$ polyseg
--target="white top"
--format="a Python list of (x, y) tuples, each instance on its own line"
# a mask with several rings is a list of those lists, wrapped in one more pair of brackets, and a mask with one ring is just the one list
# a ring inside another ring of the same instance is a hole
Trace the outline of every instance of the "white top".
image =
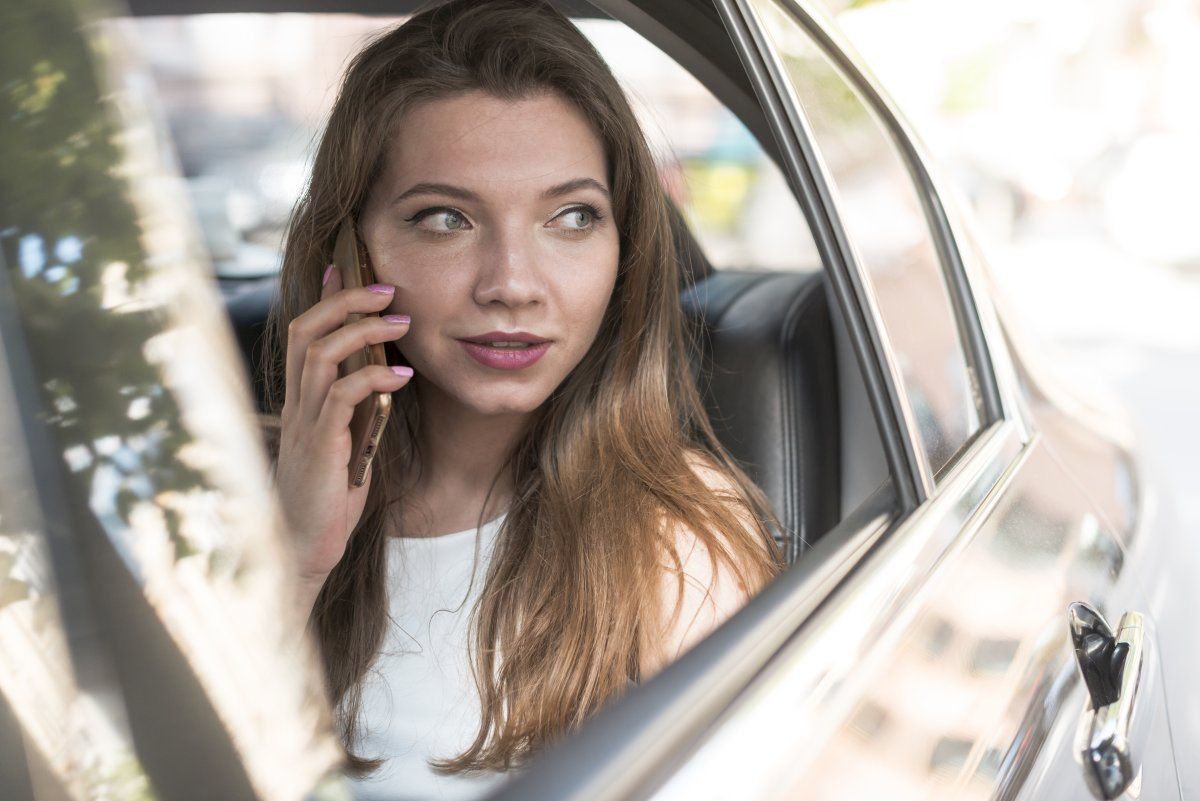
[(473, 740), (481, 716), (478, 695), (468, 660), (469, 622), (480, 593), (503, 516), (484, 524), (476, 538), (476, 528), (430, 538), (390, 538), (387, 548), (390, 623), (380, 653), (364, 679), (356, 753), (364, 757), (386, 759), (377, 771), (351, 783), (358, 801), (460, 801), (482, 797), (504, 778), (502, 773), (468, 775), (435, 773), (427, 760), (458, 756)]
[[(392, 618), (380, 653), (364, 680), (357, 753), (367, 758), (385, 758), (384, 764), (364, 780), (351, 780), (357, 801), (463, 801), (482, 797), (504, 779), (504, 774), (446, 775), (433, 772), (426, 760), (458, 756), (472, 741), (479, 722), (479, 699), (467, 657), (469, 623), (481, 590), (503, 516), (482, 526), (478, 540), (479, 559), (476, 565), (476, 529), (430, 538), (392, 538), (388, 545), (389, 610)], [(676, 527), (676, 548), (682, 564), (683, 594), (679, 595), (680, 570), (666, 563), (662, 579), (664, 631), (659, 652), (640, 666), (644, 680), (686, 651), (746, 602), (746, 593), (723, 567), (713, 570), (708, 551), (686, 525)], [(698, 473), (713, 488), (730, 491), (730, 485), (710, 470), (699, 468)]]

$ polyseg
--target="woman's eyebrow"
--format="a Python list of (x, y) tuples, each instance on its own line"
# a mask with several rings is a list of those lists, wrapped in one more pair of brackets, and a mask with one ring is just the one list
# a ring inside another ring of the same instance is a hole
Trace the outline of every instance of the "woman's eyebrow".
[(586, 177), (581, 177), (565, 182), (549, 188), (542, 195), (542, 199), (550, 199), (582, 189), (589, 188), (597, 190), (604, 195), (606, 199), (610, 199), (609, 192), (607, 188), (594, 179)]
[[(478, 202), (480, 199), (478, 195), (467, 189), (449, 184), (425, 182), (421, 182), (401, 193), (393, 200), (393, 204), (398, 204), (410, 197), (427, 194), (439, 194), (466, 201)], [(546, 189), (541, 195), (541, 199), (550, 199), (582, 189), (589, 188), (598, 191), (604, 195), (606, 199), (610, 199), (608, 189), (593, 178), (582, 177), (570, 180)]]

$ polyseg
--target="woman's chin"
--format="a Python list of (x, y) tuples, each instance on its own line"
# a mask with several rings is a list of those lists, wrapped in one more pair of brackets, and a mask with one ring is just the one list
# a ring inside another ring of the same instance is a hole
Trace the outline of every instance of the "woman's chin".
[(489, 387), (486, 382), (480, 382), (445, 393), (445, 398), (476, 414), (488, 416), (500, 416), (523, 415), (531, 413), (538, 409), (548, 398), (552, 387), (535, 386), (525, 382), (507, 382), (499, 381)]
[(517, 393), (499, 393), (463, 399), (464, 404), (479, 414), (493, 416), (525, 415), (534, 412), (545, 400), (548, 395), (541, 395), (533, 396), (526, 393)]

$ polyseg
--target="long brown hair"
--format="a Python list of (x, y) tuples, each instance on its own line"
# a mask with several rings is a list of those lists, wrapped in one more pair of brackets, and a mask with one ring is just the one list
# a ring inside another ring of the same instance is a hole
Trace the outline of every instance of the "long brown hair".
[[(509, 101), (553, 91), (583, 112), (603, 144), (620, 247), (617, 281), (598, 335), (587, 354), (541, 407), (507, 464), (515, 489), (472, 620), (471, 650), (482, 713), (476, 737), (466, 750), (434, 764), (444, 771), (505, 768), (574, 728), (639, 676), (639, 660), (662, 632), (662, 578), (680, 565), (673, 532), (683, 523), (706, 545), (714, 569), (725, 569), (750, 593), (761, 587), (780, 566), (767, 502), (716, 440), (688, 369), (689, 346), (678, 295), (679, 275), (664, 194), (645, 138), (614, 76), (586, 38), (559, 12), (535, 0), (452, 0), (418, 14), (370, 42), (351, 62), (315, 157), (310, 184), (293, 213), (286, 241), (279, 303), (270, 320), (266, 371), (270, 409), (281, 410), (287, 325), (317, 300), (339, 222), (362, 211), (400, 119), (414, 104), (478, 89)], [(311, 620), (351, 769), (362, 773), (380, 762), (353, 752), (362, 678), (377, 654), (387, 627), (385, 524), (389, 508), (402, 503), (400, 477), (421, 464), (416, 442), (419, 417), (412, 390), (396, 393), (396, 413), (385, 434), (363, 517), (316, 600)], [(691, 466), (699, 457), (731, 490), (717, 493)]]

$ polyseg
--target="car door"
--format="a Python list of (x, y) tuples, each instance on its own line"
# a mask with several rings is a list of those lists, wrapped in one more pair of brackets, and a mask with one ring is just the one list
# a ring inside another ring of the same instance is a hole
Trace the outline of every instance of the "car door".
[[(1086, 705), (1067, 630), (1067, 604), (1086, 599), (1115, 617), (1146, 606), (1122, 539), (1057, 454), (1052, 440), (1064, 432), (1039, 430), (1013, 400), (1012, 373), (994, 373), (991, 355), (1005, 346), (984, 336), (946, 218), (924, 166), (902, 124), (812, 13), (782, 0), (748, 0), (720, 5), (753, 73), (759, 70), (764, 103), (777, 103), (797, 144), (794, 174), (807, 171), (819, 186), (825, 212), (840, 230), (839, 247), (886, 378), (919, 503), (827, 598), (751, 690), (742, 695), (712, 736), (655, 797), (858, 798), (1086, 798), (1085, 766), (1076, 765), (1074, 737)], [(1151, 622), (1138, 701), (1141, 723), (1140, 776), (1125, 796), (1178, 797)], [(749, 786), (743, 773), (716, 777), (711, 768), (732, 756), (755, 766)]]

